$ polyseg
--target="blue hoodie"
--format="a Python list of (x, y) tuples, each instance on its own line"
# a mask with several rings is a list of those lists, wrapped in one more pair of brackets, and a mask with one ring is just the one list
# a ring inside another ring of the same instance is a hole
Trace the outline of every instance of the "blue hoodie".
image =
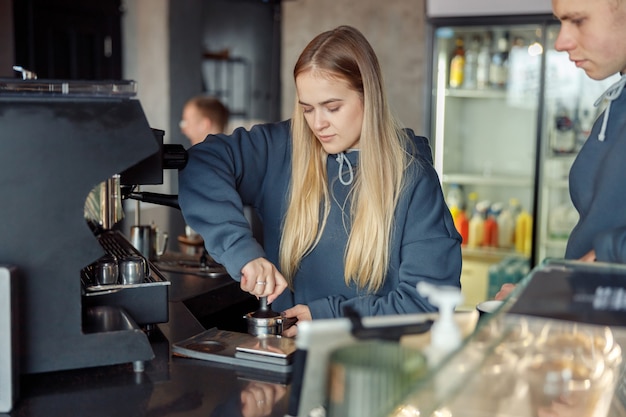
[(625, 75), (600, 98), (609, 98), (609, 105), (596, 121), (587, 140), (576, 158), (569, 175), (569, 182), (571, 200), (579, 213), (579, 220), (569, 238), (565, 256), (568, 259), (578, 259), (594, 248), (596, 255), (596, 260), (604, 262), (626, 262), (626, 94), (622, 94), (623, 87), (626, 82), (626, 76)]
[[(461, 239), (455, 228), (432, 163), (431, 151), (426, 138), (415, 136), (412, 131), (406, 130), (416, 145), (415, 160), (408, 168), (406, 185), (395, 212), (395, 224), (391, 244), (391, 259), (383, 286), (374, 295), (345, 284), (343, 259), (349, 228), (349, 202), (346, 198), (352, 186), (351, 176), (358, 168), (358, 151), (347, 152), (342, 156), (328, 155), (327, 166), (332, 206), (322, 239), (312, 252), (303, 259), (294, 280), (294, 291), (285, 290), (273, 303), (272, 310), (281, 311), (296, 304), (307, 304), (314, 319), (341, 317), (345, 306), (351, 306), (362, 316), (413, 313), (436, 310), (431, 304), (417, 293), (416, 284), (423, 280), (434, 284), (460, 286), (461, 256)], [(258, 125), (248, 131), (240, 127), (231, 135), (210, 136), (203, 142), (191, 148), (187, 165), (179, 174), (179, 202), (186, 222), (204, 238), (207, 250), (215, 260), (223, 265), (235, 280), (240, 280), (242, 267), (253, 259), (264, 257), (277, 266), (282, 222), (286, 211), (289, 181), (291, 173), (291, 144), (290, 121)], [(263, 224), (263, 245), (256, 242), (243, 213), (243, 205), (253, 206)]]

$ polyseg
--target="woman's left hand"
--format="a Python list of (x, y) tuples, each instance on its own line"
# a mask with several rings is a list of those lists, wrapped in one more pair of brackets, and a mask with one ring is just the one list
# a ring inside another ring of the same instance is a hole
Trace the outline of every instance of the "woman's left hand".
[(297, 323), (292, 326), (288, 328), (283, 330), (282, 335), (286, 337), (295, 337), (298, 331), (297, 324), (302, 321), (313, 320), (309, 309), (307, 305), (298, 304), (293, 307), (286, 310), (281, 313), (281, 317), (284, 319), (294, 318), (297, 319)]

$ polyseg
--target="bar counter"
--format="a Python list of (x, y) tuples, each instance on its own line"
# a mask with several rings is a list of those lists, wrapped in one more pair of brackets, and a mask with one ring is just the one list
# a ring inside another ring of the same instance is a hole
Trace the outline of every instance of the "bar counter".
[[(234, 316), (226, 330), (238, 330), (240, 313), (251, 307), (250, 298), (239, 289), (239, 285), (228, 276), (213, 278), (184, 274), (162, 272), (171, 283), (169, 298), (169, 321), (155, 326), (147, 332), (156, 357), (145, 363), (144, 372), (134, 373), (132, 364), (126, 364), (26, 375), (20, 375), (19, 394), (11, 412), (0, 416), (59, 417), (78, 416), (137, 417), (141, 416), (220, 417), (285, 416), (288, 403), (289, 375), (264, 374), (258, 371), (234, 367), (201, 360), (171, 356), (171, 344), (201, 332), (206, 328), (205, 324), (230, 314)], [(242, 409), (242, 398), (246, 405)]]

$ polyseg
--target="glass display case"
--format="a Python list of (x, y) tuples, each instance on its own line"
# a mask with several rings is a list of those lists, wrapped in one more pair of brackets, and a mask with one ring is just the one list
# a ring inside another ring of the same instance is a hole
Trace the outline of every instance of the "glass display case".
[(476, 328), (459, 349), (437, 364), (432, 365), (429, 374), (417, 383), (413, 391), (388, 416), (393, 417), (426, 416), (519, 417), (563, 416), (610, 417), (626, 415), (626, 382), (623, 377), (624, 348), (626, 341), (626, 329), (622, 325), (626, 316), (625, 304), (622, 298), (626, 272), (625, 266), (559, 261), (550, 261), (534, 269), (521, 283), (514, 294), (493, 314), (481, 317)]

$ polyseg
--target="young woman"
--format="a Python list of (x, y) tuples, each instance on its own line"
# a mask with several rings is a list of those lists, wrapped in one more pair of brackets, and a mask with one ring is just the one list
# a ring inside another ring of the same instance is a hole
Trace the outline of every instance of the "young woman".
[[(316, 36), (302, 52), (294, 68), (297, 96), (292, 120), (255, 126), (249, 131), (238, 129), (230, 136), (212, 136), (190, 150), (188, 165), (179, 173), (179, 201), (187, 223), (203, 236), (207, 250), (215, 260), (223, 264), (242, 289), (258, 296), (267, 296), (275, 311), (281, 311), (285, 317), (301, 320), (340, 317), (348, 306), (363, 316), (433, 311), (434, 307), (417, 293), (416, 284), (422, 280), (441, 285), (460, 286), (461, 239), (455, 228), (434, 169), (427, 139), (399, 126), (390, 111), (377, 58), (369, 43), (359, 31), (349, 26), (342, 26)], [(264, 238), (263, 246), (254, 240), (242, 212), (243, 204), (254, 206), (263, 222)], [(295, 336), (297, 327), (284, 331), (285, 336)]]

